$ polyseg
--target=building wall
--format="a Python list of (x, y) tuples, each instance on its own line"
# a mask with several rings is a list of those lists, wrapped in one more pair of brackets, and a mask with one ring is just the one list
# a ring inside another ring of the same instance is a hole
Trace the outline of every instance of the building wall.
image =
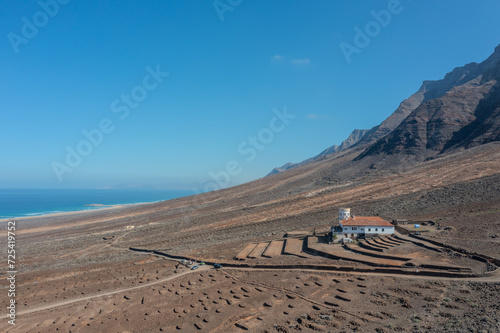
[[(370, 234), (393, 234), (394, 232), (394, 227), (392, 226), (390, 227), (378, 227), (372, 228), (374, 227), (368, 228), (365, 227), (365, 233)], [(372, 230), (367, 230), (370, 229)]]
[(342, 226), (342, 229), (344, 233), (349, 234), (393, 234), (394, 232), (394, 228), (393, 226), (389, 227), (355, 227), (345, 226), (347, 227)]
[(350, 216), (350, 208), (340, 208), (339, 211), (339, 220), (344, 220), (349, 218)]

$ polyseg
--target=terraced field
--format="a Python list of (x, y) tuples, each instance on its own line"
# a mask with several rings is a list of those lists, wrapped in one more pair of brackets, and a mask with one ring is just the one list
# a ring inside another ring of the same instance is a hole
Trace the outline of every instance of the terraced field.
[[(450, 259), (446, 254), (447, 248), (438, 246), (424, 240), (418, 240), (399, 234), (389, 236), (377, 237), (357, 240), (357, 243), (348, 243), (342, 244), (338, 243), (328, 244), (323, 236), (308, 236), (303, 239), (291, 238), (246, 245), (234, 258), (238, 260), (245, 260), (250, 266), (255, 259), (277, 259), (281, 256), (298, 256), (309, 259), (316, 257), (330, 258), (329, 264), (336, 267), (349, 263), (359, 266), (398, 268), (406, 275), (412, 269), (416, 274), (463, 273), (465, 278), (475, 274), (479, 276), (488, 272), (488, 265), (483, 261), (471, 256), (456, 254), (455, 259)], [(308, 264), (307, 260), (296, 260), (295, 264), (299, 266)], [(271, 265), (278, 261), (272, 260), (264, 263)], [(394, 254), (391, 252), (403, 252), (407, 254)], [(290, 265), (290, 259), (286, 262)], [(459, 259), (458, 263), (453, 263)]]

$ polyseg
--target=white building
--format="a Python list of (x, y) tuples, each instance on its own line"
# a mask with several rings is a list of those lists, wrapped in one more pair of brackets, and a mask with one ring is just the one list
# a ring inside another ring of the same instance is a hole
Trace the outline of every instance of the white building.
[(351, 237), (351, 238), (359, 236), (361, 234), (365, 235), (366, 234), (394, 234), (394, 225), (387, 221), (379, 217), (358, 217), (350, 216), (350, 208), (339, 208), (339, 221), (340, 227), (345, 237)]
[(339, 208), (339, 220), (344, 220), (349, 218), (350, 216), (350, 208)]

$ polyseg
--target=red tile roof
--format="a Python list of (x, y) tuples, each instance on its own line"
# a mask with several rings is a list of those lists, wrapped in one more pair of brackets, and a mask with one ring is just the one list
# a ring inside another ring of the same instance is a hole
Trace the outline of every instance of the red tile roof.
[(343, 226), (364, 226), (385, 227), (392, 227), (393, 225), (387, 221), (379, 217), (371, 217), (355, 216), (354, 218), (350, 217), (346, 220), (341, 220), (340, 223)]

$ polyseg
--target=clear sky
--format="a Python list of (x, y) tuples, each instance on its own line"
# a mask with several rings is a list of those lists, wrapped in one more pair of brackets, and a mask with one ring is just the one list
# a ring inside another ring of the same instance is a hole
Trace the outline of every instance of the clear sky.
[(277, 166), (306, 159), (343, 140), (356, 128), (369, 128), (381, 122), (395, 110), (401, 101), (416, 91), (423, 80), (439, 79), (455, 67), (484, 60), (500, 42), (500, 4), (497, 0), (395, 1), (257, 0), (153, 1), (3, 0), (0, 15), (0, 97), (0, 188), (105, 188), (139, 186), (210, 190), (209, 180), (216, 178), (218, 185), (237, 184), (262, 177)]

